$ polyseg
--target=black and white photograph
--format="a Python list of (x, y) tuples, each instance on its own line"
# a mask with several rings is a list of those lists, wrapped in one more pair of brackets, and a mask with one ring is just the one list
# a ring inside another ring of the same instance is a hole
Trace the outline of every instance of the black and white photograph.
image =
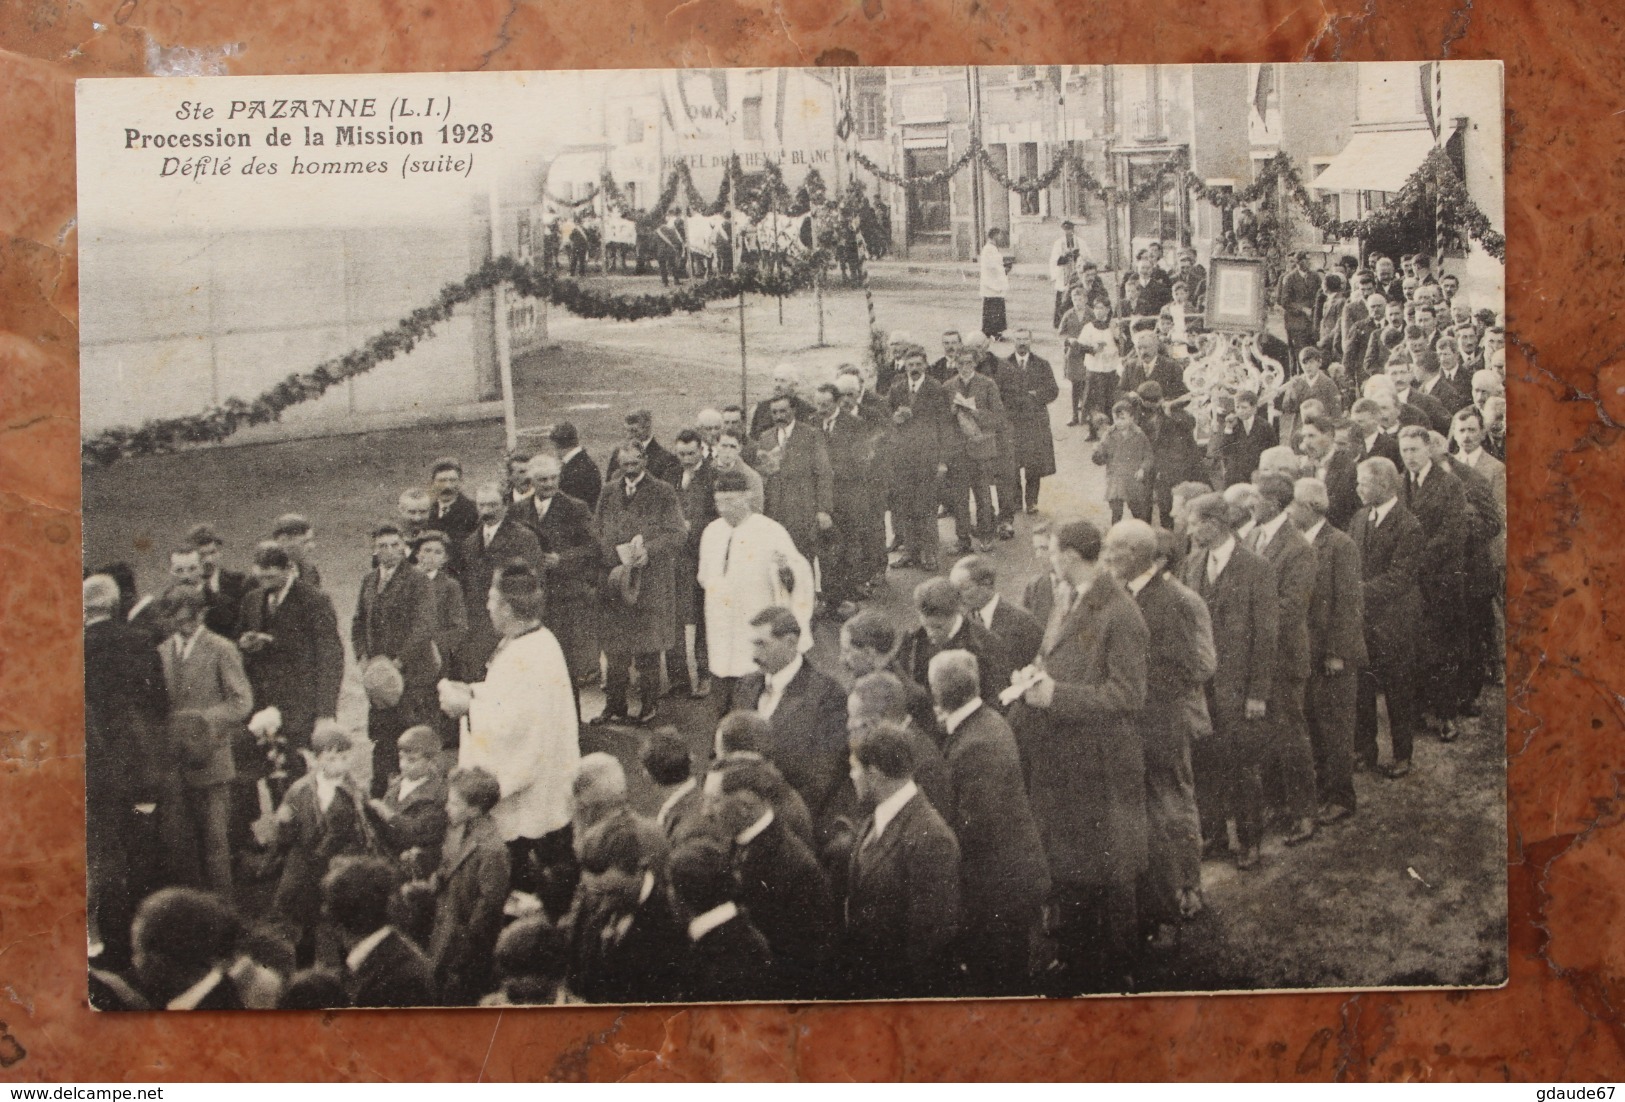
[(643, 70), (79, 80), (77, 87), (88, 953), (90, 1004), (104, 1011), (899, 1000), (1500, 986), (1507, 979), (1505, 230), (1501, 64), (1408, 62)]

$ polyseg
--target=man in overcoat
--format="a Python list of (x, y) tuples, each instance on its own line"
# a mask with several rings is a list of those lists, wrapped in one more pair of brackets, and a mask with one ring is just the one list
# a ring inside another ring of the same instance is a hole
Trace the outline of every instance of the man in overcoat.
[(682, 513), (674, 487), (646, 472), (643, 452), (633, 445), (621, 445), (611, 459), (616, 478), (604, 486), (593, 528), (609, 578), (600, 592), (600, 639), (608, 662), (605, 712), (593, 723), (624, 722), (629, 714), (630, 667), (635, 663), (639, 674), (640, 726), (654, 722), (660, 691), (660, 654), (676, 644), (675, 563), (685, 537)]
[(1052, 569), (1066, 584), (1049, 616), (1040, 663), (1026, 670), (1032, 682), (1008, 715), (1027, 771), (1028, 793), (1052, 877), (1058, 962), (1066, 984), (1120, 989), (1130, 976), (1137, 947), (1136, 881), (1148, 863), (1143, 746), (1138, 719), (1145, 702), (1149, 636), (1146, 623), (1126, 591), (1101, 565), (1102, 537), (1095, 525), (1080, 520), (1058, 527), (1051, 540)]

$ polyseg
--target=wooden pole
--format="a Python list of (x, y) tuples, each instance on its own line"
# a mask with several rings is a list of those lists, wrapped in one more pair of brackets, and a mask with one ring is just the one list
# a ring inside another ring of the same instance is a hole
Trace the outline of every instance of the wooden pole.
[(824, 312), (822, 290), (822, 271), (815, 271), (815, 294), (817, 309), (817, 347), (826, 347)]
[[(493, 333), (498, 362), (504, 417), (506, 448), (510, 451), (518, 446), (518, 433), (512, 371), (510, 336), (507, 315), (507, 289), (505, 284), (499, 284), (492, 288)], [(491, 246), (491, 256), (502, 256), (500, 207), (497, 189), (493, 184), (489, 193)]]
[(741, 390), (741, 407), (747, 417), (749, 412), (746, 339), (745, 328), (745, 292), (742, 287), (739, 294), (738, 310), (740, 359), (741, 367), (740, 382)]

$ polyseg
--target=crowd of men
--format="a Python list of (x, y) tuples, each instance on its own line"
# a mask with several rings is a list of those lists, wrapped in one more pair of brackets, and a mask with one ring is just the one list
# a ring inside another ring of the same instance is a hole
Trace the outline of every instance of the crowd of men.
[[(346, 652), (306, 518), (281, 516), (242, 574), (223, 563), (224, 539), (201, 523), (169, 555), (167, 589), (142, 597), (124, 563), (86, 576), (87, 779), (93, 998), (103, 1007), (214, 1008), (891, 997), (1131, 990), (1146, 953), (1168, 952), (1203, 908), (1203, 858), (1257, 868), (1267, 831), (1297, 847), (1358, 813), (1354, 775), (1406, 776), (1416, 738), (1473, 736), (1485, 680), (1498, 677), (1505, 482), (1500, 332), (1414, 257), (1403, 280), (1385, 258), (1324, 279), (1300, 267), (1280, 289), (1294, 372), (1270, 401), (1242, 392), (1201, 426), (1183, 407), (1182, 346), (1166, 306), (1202, 298), (1188, 254), (1171, 273), (1148, 251), (1115, 298), (1076, 251), (1059, 248), (1068, 287), (1057, 287), (1057, 330), (1087, 376), (1075, 413), (1111, 411), (1094, 458), (1106, 467), (1112, 524), (1047, 516), (1032, 523), (1034, 562), (1019, 604), (1000, 594), (994, 549), (1056, 468), (1048, 407), (1060, 393), (1054, 371), (1017, 329), (999, 357), (983, 332), (945, 334), (940, 360), (900, 333), (879, 368), (845, 366), (806, 396), (788, 367), (759, 406), (703, 409), (664, 446), (641, 409), (599, 467), (568, 422), (552, 427), (548, 452), (506, 456), (506, 478), (464, 490), (462, 464), (440, 459), (374, 528), (348, 640), (366, 695), (370, 770), (354, 768), (361, 737), (337, 721)], [(622, 761), (581, 750), (582, 726), (638, 730), (641, 768), (662, 799), (652, 818), (634, 811)], [(661, 705), (670, 693), (711, 699), (717, 724), (698, 760)], [(870, 604), (889, 572), (920, 571), (906, 624)], [(839, 669), (820, 669), (811, 656), (815, 617), (839, 624)], [(582, 724), (580, 689), (599, 682), (606, 706)], [(954, 560), (942, 575), (939, 515), (952, 518)], [(1388, 755), (1379, 750), (1378, 697), (1386, 703)], [(1109, 323), (1093, 338), (1079, 312)]]

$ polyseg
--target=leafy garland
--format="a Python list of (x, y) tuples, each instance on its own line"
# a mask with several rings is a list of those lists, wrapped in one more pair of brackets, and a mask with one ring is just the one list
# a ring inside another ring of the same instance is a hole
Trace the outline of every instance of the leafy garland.
[(567, 208), (573, 211), (594, 202), (600, 193), (601, 189), (600, 185), (596, 184), (590, 187), (586, 195), (580, 199), (572, 200), (561, 198), (544, 189), (543, 194), (546, 200), (558, 207)]
[(1462, 232), (1500, 262), (1505, 260), (1505, 236), (1492, 228), (1488, 218), (1471, 198), (1448, 156), (1439, 149), (1432, 150), (1389, 205), (1359, 220), (1337, 220), (1331, 216), (1328, 204), (1313, 197), (1300, 171), (1283, 150), (1260, 167), (1258, 177), (1243, 190), (1211, 188), (1192, 171), (1188, 150), (1178, 150), (1136, 187), (1126, 191), (1099, 181), (1068, 144), (1060, 149), (1043, 175), (1012, 179), (973, 131), (966, 151), (949, 167), (924, 176), (908, 177), (884, 169), (858, 150), (852, 157), (873, 175), (905, 189), (941, 183), (957, 174), (974, 158), (1006, 189), (1026, 196), (1051, 186), (1069, 169), (1080, 188), (1113, 205), (1131, 200), (1139, 203), (1153, 196), (1171, 180), (1180, 182), (1198, 198), (1228, 211), (1259, 202), (1283, 186), (1317, 229), (1340, 238), (1368, 237), (1399, 227), (1423, 201), (1436, 200), (1441, 220)]
[(453, 314), (455, 308), (500, 285), (509, 284), (521, 295), (545, 300), (580, 317), (629, 321), (702, 311), (712, 301), (735, 298), (748, 292), (785, 298), (811, 286), (830, 258), (826, 249), (798, 257), (782, 256), (770, 268), (748, 265), (737, 267), (732, 275), (718, 276), (663, 294), (618, 294), (592, 288), (506, 256), (489, 259), (462, 280), (444, 285), (433, 304), (420, 307), (355, 350), (322, 363), (309, 371), (292, 373), (250, 401), (232, 398), (199, 414), (150, 420), (138, 427), (121, 426), (107, 429), (81, 441), (82, 463), (107, 466), (122, 458), (171, 453), (190, 446), (222, 441), (245, 427), (276, 421), (290, 407), (319, 397), (340, 383), (355, 378), (415, 347)]

